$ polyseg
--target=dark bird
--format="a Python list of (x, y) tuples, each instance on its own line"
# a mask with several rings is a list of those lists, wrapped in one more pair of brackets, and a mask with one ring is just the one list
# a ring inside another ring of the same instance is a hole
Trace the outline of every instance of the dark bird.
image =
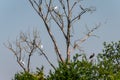
[(39, 4), (38, 7), (39, 5), (38, 9), (39, 7), (39, 12), (41, 12), (41, 10), (42, 0), (39, 0)]
[(94, 52), (92, 55), (90, 55), (89, 59), (93, 58), (95, 56)]

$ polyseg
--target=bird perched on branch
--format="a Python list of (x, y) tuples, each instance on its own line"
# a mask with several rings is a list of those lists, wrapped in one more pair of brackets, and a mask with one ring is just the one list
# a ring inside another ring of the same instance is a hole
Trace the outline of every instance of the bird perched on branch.
[(21, 58), (20, 62), (24, 67), (25, 63)]
[(90, 55), (89, 59), (93, 58), (95, 56), (94, 52), (92, 55)]
[(41, 12), (41, 10), (42, 0), (39, 0), (39, 12)]

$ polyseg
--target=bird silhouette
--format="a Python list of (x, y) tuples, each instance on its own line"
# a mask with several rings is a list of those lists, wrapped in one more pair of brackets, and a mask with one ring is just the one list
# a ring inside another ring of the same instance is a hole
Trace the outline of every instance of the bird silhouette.
[(38, 4), (39, 8), (39, 12), (41, 12), (41, 10), (42, 0), (39, 0), (39, 6)]
[(94, 52), (92, 55), (90, 55), (89, 59), (93, 58), (95, 56)]

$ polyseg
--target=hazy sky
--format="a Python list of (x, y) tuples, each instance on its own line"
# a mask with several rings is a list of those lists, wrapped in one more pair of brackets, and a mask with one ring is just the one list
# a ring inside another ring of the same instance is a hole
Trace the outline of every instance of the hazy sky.
[[(2, 44), (7, 42), (7, 40), (15, 41), (16, 36), (18, 36), (20, 31), (27, 31), (30, 29), (36, 28), (40, 29), (40, 32), (43, 38), (46, 39), (44, 32), (45, 30), (41, 27), (39, 26), (42, 24), (38, 16), (33, 9), (32, 9), (27, 0), (0, 0), (0, 80), (11, 80), (15, 73), (21, 69), (15, 61), (16, 59), (12, 54), (12, 53)], [(87, 17), (83, 17), (82, 19), (82, 23), (83, 25), (87, 24), (89, 28), (89, 25), (94, 26), (94, 24), (99, 23), (99, 22), (102, 23), (101, 27), (93, 33), (100, 37), (98, 38), (92, 37), (86, 41), (83, 45), (83, 46), (87, 53), (88, 52), (87, 54), (94, 52), (96, 53), (100, 52), (103, 46), (102, 45), (103, 42), (106, 41), (108, 42), (113, 41), (119, 41), (120, 39), (120, 0), (85, 0), (84, 2), (84, 6), (89, 5), (94, 6), (96, 7), (96, 11), (92, 14), (83, 15)], [(35, 56), (37, 57), (33, 58), (33, 61), (39, 60), (39, 57)], [(38, 63), (40, 62), (36, 62), (36, 66)], [(44, 63), (47, 63), (42, 61), (44, 65)], [(85, 32), (85, 31), (86, 30), (82, 31)], [(45, 40), (46, 42), (48, 41), (46, 40)], [(52, 59), (52, 56), (51, 57)]]

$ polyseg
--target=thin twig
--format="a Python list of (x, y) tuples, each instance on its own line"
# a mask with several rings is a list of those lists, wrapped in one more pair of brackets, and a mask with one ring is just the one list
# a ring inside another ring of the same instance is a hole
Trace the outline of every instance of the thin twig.
[(46, 59), (51, 66), (51, 68), (52, 66), (54, 70), (56, 70), (55, 66), (52, 64), (44, 51), (36, 45), (37, 47)]
[(91, 36), (92, 36), (92, 33), (101, 26), (100, 25), (99, 23), (97, 26), (96, 24), (96, 27), (92, 29), (81, 39), (76, 40), (74, 43), (74, 48), (80, 47), (78, 46), (80, 45), (84, 42)]

